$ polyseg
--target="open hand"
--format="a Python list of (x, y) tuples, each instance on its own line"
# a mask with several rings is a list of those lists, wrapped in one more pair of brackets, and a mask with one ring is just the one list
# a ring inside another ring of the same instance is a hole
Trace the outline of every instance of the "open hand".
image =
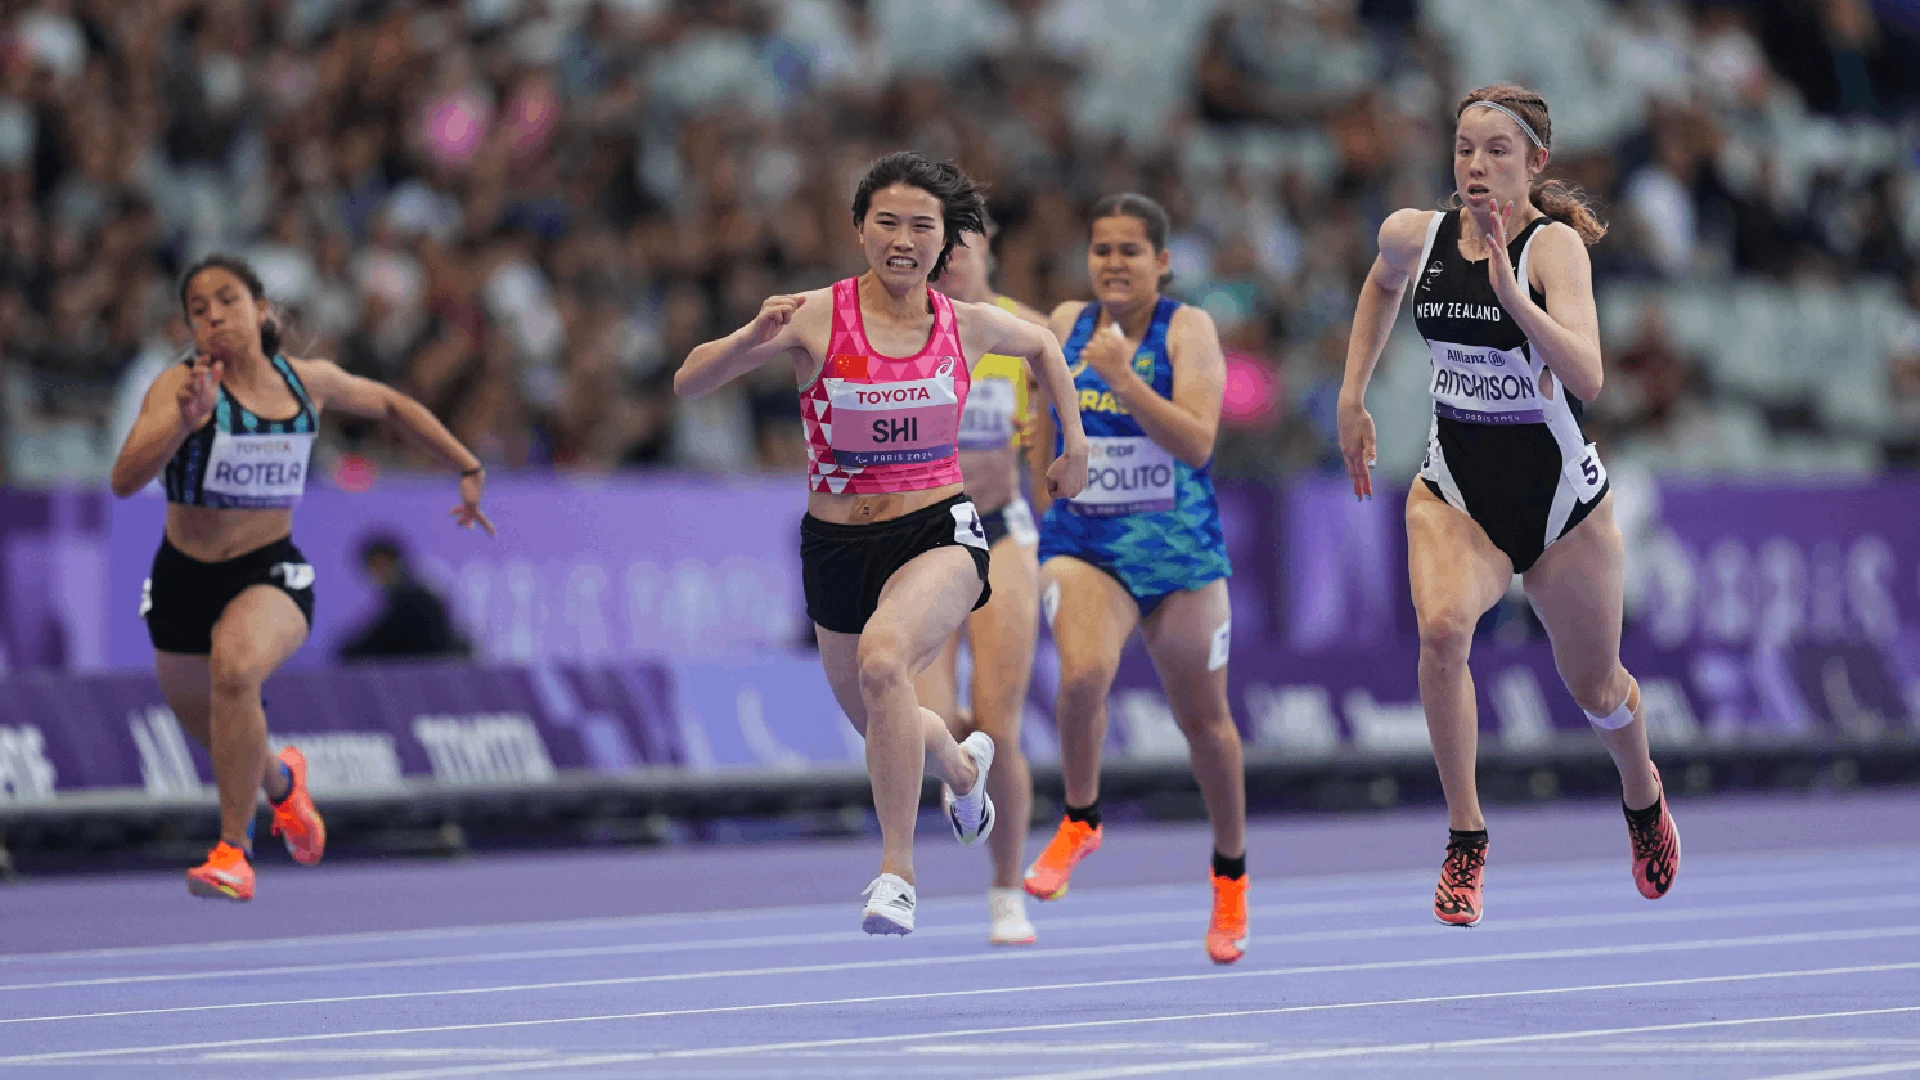
[(1351, 405), (1343, 402), (1338, 409), (1338, 431), (1340, 447), (1345, 467), (1357, 498), (1370, 498), (1372, 494), (1370, 470), (1376, 463), (1376, 428), (1373, 420), (1363, 404), (1356, 403)]
[(1510, 311), (1515, 307), (1521, 294), (1517, 284), (1515, 270), (1508, 253), (1509, 237), (1507, 223), (1517, 203), (1509, 202), (1503, 207), (1496, 201), (1490, 201), (1485, 212), (1476, 212), (1475, 217), (1489, 243), (1490, 253), (1488, 261), (1491, 283), (1497, 298)]
[(462, 503), (451, 511), (457, 525), (470, 530), (477, 524), (491, 536), (497, 536), (495, 528), (479, 508), (484, 485), (485, 471), (461, 477), (460, 488)]

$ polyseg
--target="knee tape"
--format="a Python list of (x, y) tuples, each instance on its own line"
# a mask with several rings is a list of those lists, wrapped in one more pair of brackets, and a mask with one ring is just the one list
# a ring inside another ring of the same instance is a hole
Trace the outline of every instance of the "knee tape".
[(1049, 629), (1054, 625), (1060, 603), (1061, 593), (1058, 581), (1048, 581), (1042, 595), (1042, 610)]
[(1604, 716), (1598, 716), (1590, 712), (1585, 713), (1591, 724), (1603, 730), (1619, 730), (1631, 724), (1634, 718), (1635, 706), (1639, 703), (1640, 695), (1638, 683), (1630, 678), (1628, 694), (1613, 712)]
[(1591, 724), (1599, 728), (1607, 730), (1619, 730), (1629, 725), (1634, 719), (1632, 712), (1624, 700), (1621, 705), (1610, 714), (1602, 716), (1589, 712), (1585, 713)]

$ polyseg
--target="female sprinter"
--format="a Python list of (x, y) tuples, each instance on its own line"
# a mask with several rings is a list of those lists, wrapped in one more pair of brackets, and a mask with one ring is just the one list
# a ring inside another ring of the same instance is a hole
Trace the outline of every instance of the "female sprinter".
[[(956, 445), (972, 367), (988, 352), (1025, 360), (1057, 394), (1071, 385), (1059, 347), (1046, 332), (995, 306), (954, 302), (930, 289), (962, 232), (983, 232), (984, 202), (959, 169), (905, 152), (876, 161), (856, 189), (851, 213), (870, 271), (826, 289), (769, 298), (753, 321), (728, 337), (694, 348), (675, 380), (681, 396), (704, 395), (775, 357), (785, 357), (797, 372), (809, 455), (809, 509), (801, 527), (803, 585), (828, 681), (851, 722), (863, 734), (883, 843), (880, 873), (867, 888), (862, 927), (871, 934), (907, 934), (914, 926), (912, 842), (922, 777), (929, 764), (948, 786), (942, 795), (953, 829), (964, 844), (990, 834), (994, 818), (986, 784), (996, 745), (985, 731), (957, 743), (940, 717), (918, 705), (912, 681), (972, 611), (988, 601), (988, 550), (983, 523), (963, 490)], [(1076, 415), (1064, 422), (1066, 449), (1048, 472), (1050, 489), (1071, 496), (1085, 485), (1087, 448)]]
[[(991, 944), (1031, 944), (1036, 937), (1025, 911), (1020, 869), (1031, 810), (1031, 778), (1019, 742), (1019, 727), (1032, 669), (1038, 619), (1038, 534), (1030, 507), (1021, 494), (1020, 446), (1027, 423), (1030, 375), (1019, 358), (988, 353), (975, 364), (959, 430), (959, 457), (967, 494), (979, 510), (990, 551), (990, 602), (970, 616), (916, 681), (916, 697), (958, 732), (987, 731), (996, 746), (995, 768), (987, 790), (1009, 822), (989, 839), (994, 872), (988, 894)], [(1048, 325), (1045, 316), (1009, 298), (996, 295), (989, 284), (990, 240), (979, 232), (965, 232), (953, 248), (939, 289), (956, 301), (996, 305), (1040, 327)], [(957, 664), (961, 633), (967, 635), (973, 659), (970, 714), (958, 709)]]
[(1478, 722), (1468, 657), (1474, 627), (1519, 572), (1531, 603), (1548, 631), (1560, 676), (1610, 752), (1621, 775), (1636, 886), (1650, 900), (1666, 894), (1678, 869), (1680, 845), (1649, 750), (1637, 685), (1619, 661), (1623, 605), (1623, 540), (1615, 523), (1605, 470), (1581, 426), (1583, 409), (1602, 389), (1602, 360), (1587, 248), (1606, 232), (1575, 190), (1537, 179), (1551, 152), (1548, 106), (1538, 95), (1508, 84), (1473, 91), (1459, 104), (1453, 164), (1456, 208), (1443, 212), (1403, 209), (1388, 217), (1379, 233), (1380, 252), (1358, 300), (1339, 409), (1341, 450), (1357, 496), (1370, 497), (1376, 433), (1363, 396), (1410, 282), (1417, 328), (1432, 350), (1434, 414), (1428, 452), (1406, 507), (1410, 572), (1418, 625), (1420, 693), (1448, 806), (1450, 840), (1435, 898), (1435, 915), (1441, 922), (1471, 927), (1483, 917), (1482, 878), (1488, 838), (1474, 780)]
[[(1093, 207), (1088, 267), (1097, 302), (1063, 304), (1053, 315), (1053, 326), (1073, 364), (1076, 403), (1090, 434), (1089, 486), (1076, 498), (1052, 502), (1040, 526), (1044, 606), (1059, 653), (1060, 679), (1056, 710), (1066, 793), (1066, 818), (1025, 877), (1026, 892), (1047, 901), (1065, 894), (1074, 865), (1098, 848), (1103, 834), (1097, 790), (1108, 697), (1125, 642), (1139, 627), (1176, 720), (1188, 740), (1193, 767), (1213, 825), (1213, 911), (1205, 945), (1215, 963), (1232, 963), (1244, 955), (1247, 933), (1244, 773), (1240, 740), (1229, 710), (1226, 666), (1230, 633), (1229, 564), (1209, 470), (1224, 394), (1224, 359), (1211, 317), (1160, 294), (1169, 261), (1166, 212), (1145, 196), (1127, 194), (1105, 197)], [(1057, 417), (1062, 398), (1047, 387)]]
[(238, 258), (214, 255), (191, 267), (181, 282), (181, 297), (197, 356), (161, 375), (149, 391), (110, 475), (114, 494), (130, 497), (164, 471), (167, 519), (142, 602), (163, 694), (184, 728), (211, 751), (221, 809), (221, 836), (205, 863), (187, 873), (188, 890), (198, 896), (246, 901), (255, 894), (251, 836), (258, 791), (264, 789), (273, 808), (273, 830), (302, 865), (320, 861), (326, 840), (324, 825), (306, 790), (304, 757), (292, 746), (269, 758), (261, 685), (307, 638), (313, 604), (313, 570), (290, 539), (292, 511), (302, 495), (319, 414), (330, 406), (361, 417), (393, 420), (461, 472), (461, 505), (452, 512), (459, 525), (494, 530), (479, 508), (483, 484), (481, 464), (423, 406), (386, 386), (349, 375), (331, 362), (290, 359), (280, 353), (280, 334), (255, 271)]

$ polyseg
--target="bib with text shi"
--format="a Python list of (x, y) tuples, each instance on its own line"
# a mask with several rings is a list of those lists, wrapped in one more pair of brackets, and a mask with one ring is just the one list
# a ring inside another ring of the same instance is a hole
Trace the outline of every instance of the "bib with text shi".
[(960, 406), (954, 375), (957, 358), (944, 358), (930, 377), (889, 382), (864, 381), (868, 357), (836, 356), (829, 359), (822, 380), (831, 408), (832, 422), (828, 440), (836, 465), (857, 467), (924, 463), (954, 456), (958, 445)]

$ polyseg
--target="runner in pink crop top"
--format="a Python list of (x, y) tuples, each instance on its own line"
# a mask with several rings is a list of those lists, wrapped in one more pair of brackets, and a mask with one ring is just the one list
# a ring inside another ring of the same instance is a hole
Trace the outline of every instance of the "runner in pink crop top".
[(952, 301), (938, 291), (928, 290), (935, 321), (924, 347), (910, 358), (885, 357), (867, 341), (859, 299), (858, 278), (842, 280), (832, 287), (832, 322), (826, 359), (818, 376), (800, 390), (801, 417), (807, 443), (809, 489), (840, 494), (872, 494), (926, 490), (963, 482), (956, 445), (959, 423), (970, 385), (969, 367), (958, 335)]
[(724, 338), (695, 348), (674, 378), (677, 394), (701, 397), (778, 356), (794, 365), (809, 456), (808, 511), (799, 526), (803, 591), (828, 682), (850, 721), (869, 743), (866, 755), (882, 837), (880, 873), (867, 888), (861, 926), (873, 934), (906, 934), (914, 927), (912, 845), (924, 772), (940, 776), (950, 823), (960, 842), (972, 844), (991, 833), (995, 813), (986, 786), (995, 744), (985, 731), (956, 740), (939, 716), (918, 706), (912, 677), (973, 610), (988, 602), (988, 546), (980, 516), (964, 492), (956, 439), (974, 362), (989, 352), (1023, 359), (1062, 408), (1063, 450), (1046, 475), (1054, 497), (1072, 497), (1086, 484), (1087, 442), (1080, 428), (1072, 377), (1053, 335), (991, 304), (956, 303), (932, 288), (961, 232), (984, 232), (984, 201), (964, 173), (952, 166), (904, 152), (878, 159), (857, 188), (852, 217), (869, 272), (826, 289), (768, 299), (752, 322)]

